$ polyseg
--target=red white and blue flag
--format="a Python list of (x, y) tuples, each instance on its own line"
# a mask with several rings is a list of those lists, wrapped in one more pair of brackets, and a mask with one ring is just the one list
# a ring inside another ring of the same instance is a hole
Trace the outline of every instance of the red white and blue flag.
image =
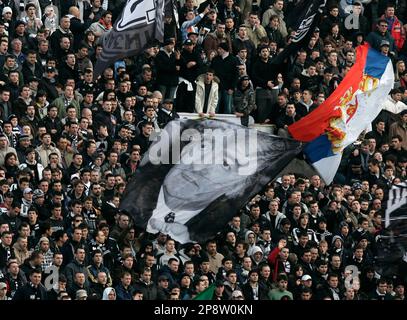
[(305, 142), (310, 142), (304, 149), (307, 158), (318, 171), (327, 184), (331, 183), (339, 166), (344, 148), (357, 140), (361, 132), (367, 128), (380, 112), (382, 103), (388, 95), (394, 84), (394, 74), (391, 60), (366, 44), (357, 47), (355, 63), (334, 92), (316, 109), (305, 117), (291, 125), (288, 129), (294, 139)]

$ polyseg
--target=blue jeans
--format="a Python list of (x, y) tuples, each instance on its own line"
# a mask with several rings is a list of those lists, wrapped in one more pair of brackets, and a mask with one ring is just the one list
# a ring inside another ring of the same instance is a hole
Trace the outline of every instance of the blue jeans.
[(227, 90), (221, 89), (219, 93), (220, 97), (217, 108), (216, 109), (216, 113), (219, 113), (219, 108), (222, 104), (223, 106), (223, 114), (231, 114), (233, 109), (233, 94), (228, 94)]

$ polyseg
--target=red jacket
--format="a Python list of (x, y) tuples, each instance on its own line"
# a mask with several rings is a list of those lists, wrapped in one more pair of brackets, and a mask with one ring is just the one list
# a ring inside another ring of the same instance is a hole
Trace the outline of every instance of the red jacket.
[[(270, 266), (273, 270), (272, 278), (275, 283), (277, 281), (277, 277), (279, 273), (279, 264), (281, 264), (281, 262), (279, 258), (280, 249), (277, 247), (271, 251), (267, 259)], [(283, 269), (284, 271), (284, 266)]]
[[(399, 20), (395, 15), (392, 27), (390, 32), (395, 41), (395, 44), (398, 50), (401, 50), (403, 47), (404, 43), (406, 39), (406, 35), (405, 30), (403, 26)], [(386, 19), (384, 15), (383, 14), (382, 19), (389, 20), (387, 19)]]

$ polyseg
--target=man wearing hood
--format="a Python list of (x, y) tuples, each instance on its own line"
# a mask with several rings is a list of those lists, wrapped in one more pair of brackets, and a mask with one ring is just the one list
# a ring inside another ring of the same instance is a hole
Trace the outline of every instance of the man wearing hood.
[(242, 76), (238, 81), (237, 88), (234, 92), (233, 97), (233, 104), (234, 114), (241, 119), (241, 124), (247, 127), (249, 120), (249, 116), (252, 111), (256, 109), (255, 97), (255, 93), (253, 89), (252, 85), (248, 76)]
[(252, 250), (251, 259), (252, 257), (253, 268), (251, 269), (256, 269), (258, 268), (260, 264), (264, 263), (264, 256), (263, 252), (259, 246), (254, 246)]
[(257, 240), (256, 238), (256, 234), (253, 231), (249, 230), (248, 230), (245, 235), (245, 239), (244, 237), (245, 242), (248, 246), (247, 251), (247, 255), (250, 256), (251, 256), (253, 252), (252, 251), (254, 247)]

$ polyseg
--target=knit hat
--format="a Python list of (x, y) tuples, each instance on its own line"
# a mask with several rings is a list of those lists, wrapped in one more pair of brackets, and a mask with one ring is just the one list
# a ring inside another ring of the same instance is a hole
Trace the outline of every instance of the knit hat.
[(46, 237), (41, 237), (39, 241), (40, 245), (42, 242), (48, 242), (49, 244), (49, 239)]
[(7, 7), (4, 7), (2, 11), (2, 15), (4, 15), (6, 13), (12, 13), (12, 11), (11, 7), (5, 6)]
[(40, 189), (36, 189), (35, 191), (34, 189), (33, 198), (33, 199), (37, 199), (38, 198), (43, 197), (45, 196), (44, 192)]
[(81, 289), (77, 291), (76, 294), (76, 299), (85, 298), (89, 297), (88, 296), (86, 290)]

